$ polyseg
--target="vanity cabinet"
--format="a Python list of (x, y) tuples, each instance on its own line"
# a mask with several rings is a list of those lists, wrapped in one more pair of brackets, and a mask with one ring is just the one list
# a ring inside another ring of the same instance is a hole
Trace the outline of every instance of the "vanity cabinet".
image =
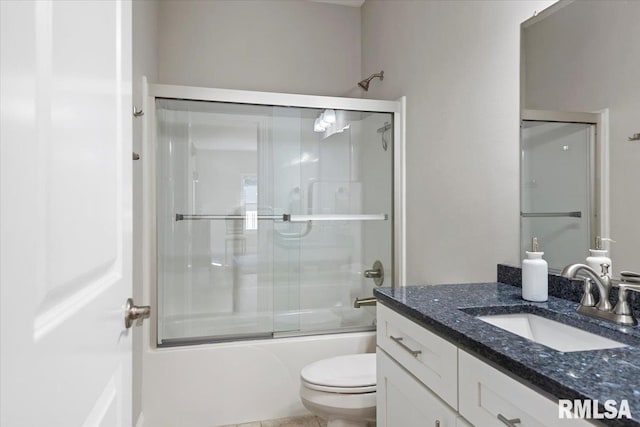
[(457, 414), (458, 392), (457, 347), (394, 311), (382, 305), (377, 306), (377, 427), (471, 427)]
[(458, 403), (457, 388), (458, 378), (457, 355), (457, 347), (421, 326), (383, 305), (377, 305), (377, 345), (420, 381), (435, 393), (450, 406), (457, 410)]
[(377, 358), (377, 427), (442, 427), (453, 426), (502, 427), (512, 425), (519, 427), (538, 427), (561, 426), (581, 427), (593, 425), (585, 420), (559, 419), (557, 403), (480, 360), (384, 305), (378, 303)]
[(450, 407), (440, 399), (419, 381), (388, 356), (384, 351), (377, 349), (377, 426), (382, 427), (453, 427), (462, 425), (457, 423), (458, 415), (455, 410)]
[(458, 356), (459, 370), (459, 410), (460, 414), (477, 426), (499, 426), (504, 427), (509, 422), (501, 421), (499, 417), (505, 420), (519, 419), (520, 423), (512, 423), (520, 427), (546, 427), (555, 425), (572, 427), (593, 426), (588, 421), (579, 419), (559, 419), (557, 402), (549, 399), (496, 369), (481, 361), (463, 350), (459, 350)]

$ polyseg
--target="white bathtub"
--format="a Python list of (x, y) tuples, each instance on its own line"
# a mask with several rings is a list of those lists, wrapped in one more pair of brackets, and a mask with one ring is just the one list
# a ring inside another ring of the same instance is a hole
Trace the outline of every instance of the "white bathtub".
[[(155, 349), (148, 345), (143, 349), (142, 398), (142, 417), (137, 427), (209, 427), (307, 414), (299, 400), (299, 372), (307, 364), (316, 360), (343, 354), (375, 352), (375, 332), (360, 332), (339, 334), (262, 340)], [(145, 343), (150, 343), (150, 329), (147, 324), (144, 328)]]

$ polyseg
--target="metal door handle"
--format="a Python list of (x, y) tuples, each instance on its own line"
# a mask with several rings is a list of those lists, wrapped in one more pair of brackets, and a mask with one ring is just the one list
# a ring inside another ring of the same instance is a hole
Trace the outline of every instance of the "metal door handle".
[(410, 353), (415, 357), (416, 357), (422, 353), (422, 351), (420, 350), (414, 350), (409, 347), (402, 342), (403, 338), (402, 337), (398, 337), (390, 336), (390, 339), (397, 343), (397, 344)]
[(132, 327), (134, 320), (137, 320), (136, 326), (140, 326), (142, 324), (143, 320), (150, 317), (150, 306), (135, 306), (132, 298), (128, 298), (126, 302), (125, 309), (125, 327), (128, 329)]
[(515, 425), (521, 423), (521, 419), (520, 418), (508, 419), (504, 416), (501, 414), (497, 414), (497, 418), (506, 425), (510, 427), (519, 427)]

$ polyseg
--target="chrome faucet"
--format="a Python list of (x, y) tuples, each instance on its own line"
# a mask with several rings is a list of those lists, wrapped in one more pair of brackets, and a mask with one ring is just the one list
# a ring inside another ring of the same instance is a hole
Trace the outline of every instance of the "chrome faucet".
[[(580, 305), (590, 307), (596, 306), (597, 309), (603, 311), (611, 311), (612, 307), (609, 298), (611, 287), (611, 282), (607, 273), (609, 267), (606, 263), (602, 265), (602, 275), (600, 275), (588, 265), (582, 264), (572, 264), (567, 266), (562, 270), (561, 275), (567, 278), (571, 279), (575, 278), (579, 271), (583, 271), (591, 280), (585, 279), (585, 284), (584, 295)], [(599, 301), (597, 305), (594, 302), (591, 287), (592, 280), (596, 284), (599, 292)]]
[[(640, 274), (631, 272), (621, 272), (621, 277), (622, 281), (618, 284), (614, 284), (608, 274), (609, 264), (601, 264), (602, 270), (600, 274), (585, 264), (572, 264), (567, 266), (562, 270), (561, 275), (567, 278), (572, 279), (576, 277), (579, 272), (583, 272), (588, 277), (584, 279), (584, 294), (577, 310), (580, 313), (592, 317), (606, 320), (624, 325), (635, 325), (638, 323), (633, 314), (627, 300), (628, 291), (640, 292)], [(614, 308), (609, 299), (611, 290), (614, 286), (619, 288), (618, 301)], [(592, 292), (592, 283), (595, 283), (599, 293), (599, 300), (596, 305)]]

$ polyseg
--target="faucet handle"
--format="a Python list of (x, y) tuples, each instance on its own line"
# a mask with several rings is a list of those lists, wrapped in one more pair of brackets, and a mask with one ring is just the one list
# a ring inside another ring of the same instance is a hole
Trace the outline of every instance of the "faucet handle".
[(618, 316), (620, 320), (618, 323), (629, 325), (636, 325), (637, 321), (634, 317), (631, 309), (627, 300), (627, 292), (629, 291), (640, 292), (640, 284), (620, 283), (619, 286), (618, 301), (613, 310), (614, 314)]
[(592, 281), (588, 278), (583, 278), (583, 289), (584, 291), (583, 296), (580, 302), (580, 306), (591, 307), (595, 307), (596, 305), (592, 290)]

